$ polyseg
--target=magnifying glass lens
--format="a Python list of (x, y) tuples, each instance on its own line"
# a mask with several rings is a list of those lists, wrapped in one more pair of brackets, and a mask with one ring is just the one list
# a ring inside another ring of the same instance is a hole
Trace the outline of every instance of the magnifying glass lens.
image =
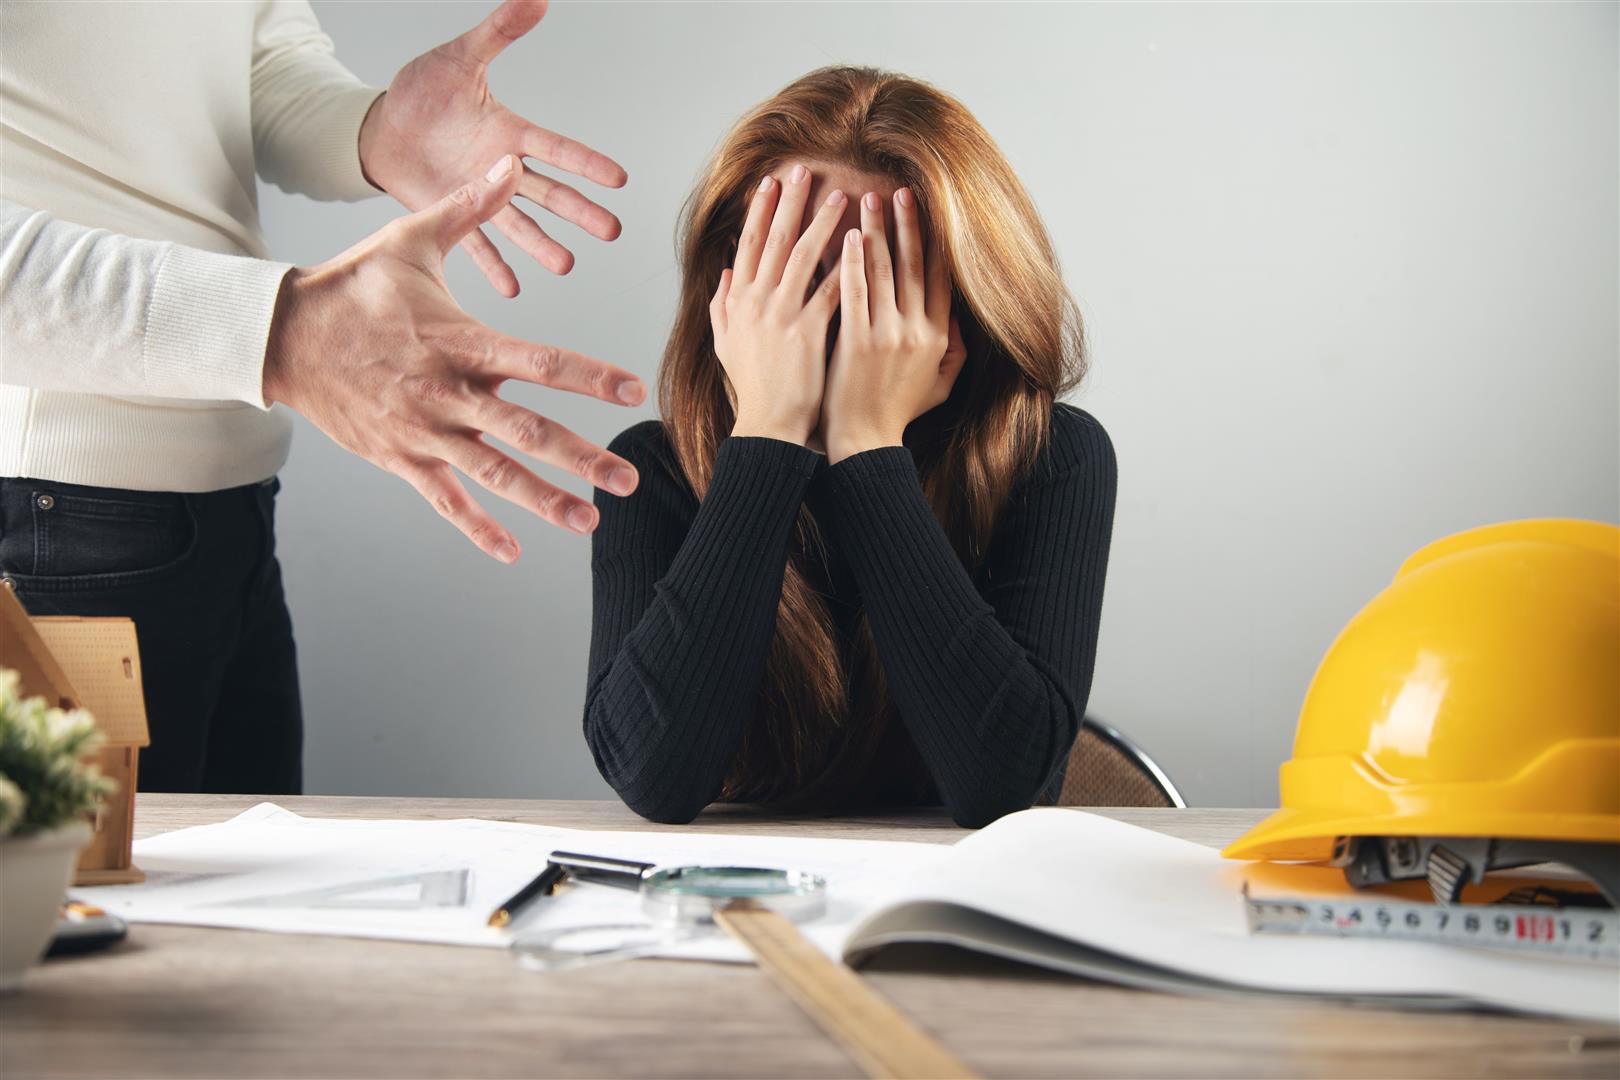
[(653, 920), (651, 925), (620, 924), (568, 927), (530, 932), (513, 942), (512, 948), (524, 966), (543, 971), (558, 971), (663, 952), (672, 946), (716, 933), (714, 914), (728, 904), (740, 901), (765, 907), (799, 924), (824, 915), (827, 906), (826, 879), (804, 871), (746, 867), (684, 866), (646, 873), (641, 879), (640, 893), (643, 912)]
[(789, 871), (744, 867), (682, 867), (653, 874), (648, 888), (691, 895), (729, 899), (764, 897), (799, 891)]
[(642, 887), (643, 911), (664, 923), (711, 922), (714, 912), (728, 903), (740, 900), (752, 901), (772, 909), (795, 921), (805, 921), (820, 916), (826, 909), (826, 883), (823, 878), (801, 871), (743, 867), (713, 867), (689, 866), (654, 872), (645, 878)]

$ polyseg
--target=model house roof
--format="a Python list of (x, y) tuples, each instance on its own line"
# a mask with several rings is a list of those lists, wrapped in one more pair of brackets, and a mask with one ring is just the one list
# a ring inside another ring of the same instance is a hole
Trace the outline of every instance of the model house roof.
[(10, 589), (0, 588), (0, 666), (20, 672), (22, 696), (43, 696), (54, 705), (87, 708), (110, 746), (146, 746), (149, 740), (134, 622), (126, 618), (30, 617)]

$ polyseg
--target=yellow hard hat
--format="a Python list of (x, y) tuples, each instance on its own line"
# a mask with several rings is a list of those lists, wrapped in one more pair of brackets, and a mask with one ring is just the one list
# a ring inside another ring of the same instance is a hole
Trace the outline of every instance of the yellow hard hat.
[(1233, 859), (1325, 861), (1333, 857), (1337, 837), (1480, 837), (1579, 843), (1620, 843), (1620, 527), (1578, 520), (1531, 520), (1477, 528), (1430, 544), (1405, 561), (1391, 585), (1355, 616), (1330, 647), (1306, 693), (1291, 759), (1280, 768), (1281, 808), (1224, 850)]

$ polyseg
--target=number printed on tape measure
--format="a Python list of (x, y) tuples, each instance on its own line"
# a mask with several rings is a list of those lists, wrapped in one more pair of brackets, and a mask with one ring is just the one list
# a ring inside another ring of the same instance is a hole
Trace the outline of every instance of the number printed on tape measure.
[(1602, 960), (1620, 960), (1620, 915), (1613, 910), (1556, 908), (1529, 905), (1451, 906), (1392, 900), (1346, 901), (1321, 901), (1302, 899), (1249, 899), (1246, 906), (1250, 932), (1401, 939), (1524, 950)]

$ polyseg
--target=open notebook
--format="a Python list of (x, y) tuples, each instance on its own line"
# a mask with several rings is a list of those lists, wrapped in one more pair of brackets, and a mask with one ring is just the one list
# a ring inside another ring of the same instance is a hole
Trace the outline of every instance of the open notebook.
[[(946, 858), (914, 870), (906, 882), (855, 926), (844, 941), (843, 956), (855, 965), (886, 945), (908, 941), (949, 944), (1070, 973), (1147, 989), (1205, 993), (1301, 993), (1423, 1007), (1486, 1007), (1613, 1022), (1620, 1021), (1620, 964), (1418, 942), (1250, 934), (1241, 895), (1245, 878), (1265, 874), (1267, 868), (1225, 860), (1213, 849), (1084, 812), (1037, 808), (1010, 816), (957, 843)], [(1313, 893), (1350, 892), (1338, 870), (1294, 866), (1295, 880), (1314, 875)]]
[[(1212, 849), (1077, 810), (1042, 808), (1011, 815), (949, 847), (934, 844), (717, 834), (697, 831), (589, 832), (496, 821), (374, 821), (307, 818), (263, 803), (227, 822), (179, 830), (137, 842), (134, 855), (149, 876), (143, 884), (72, 890), (76, 894), (132, 921), (497, 947), (511, 945), (514, 933), (487, 927), (487, 914), (536, 873), (552, 850), (564, 849), (672, 865), (751, 865), (804, 869), (824, 876), (829, 882), (829, 911), (803, 929), (820, 948), (856, 963), (896, 941), (946, 943), (1084, 976), (1145, 988), (1198, 993), (1303, 993), (1433, 1007), (1482, 1006), (1614, 1022), (1620, 1015), (1620, 965), (1410, 942), (1253, 935), (1248, 932), (1241, 885), (1257, 868), (1223, 859)], [(514, 929), (519, 933), (636, 922), (643, 918), (634, 893), (582, 885), (535, 906)], [(662, 956), (743, 963), (748, 954), (723, 935), (669, 945)], [(1338, 871), (1296, 866), (1329, 888), (1344, 889)]]

